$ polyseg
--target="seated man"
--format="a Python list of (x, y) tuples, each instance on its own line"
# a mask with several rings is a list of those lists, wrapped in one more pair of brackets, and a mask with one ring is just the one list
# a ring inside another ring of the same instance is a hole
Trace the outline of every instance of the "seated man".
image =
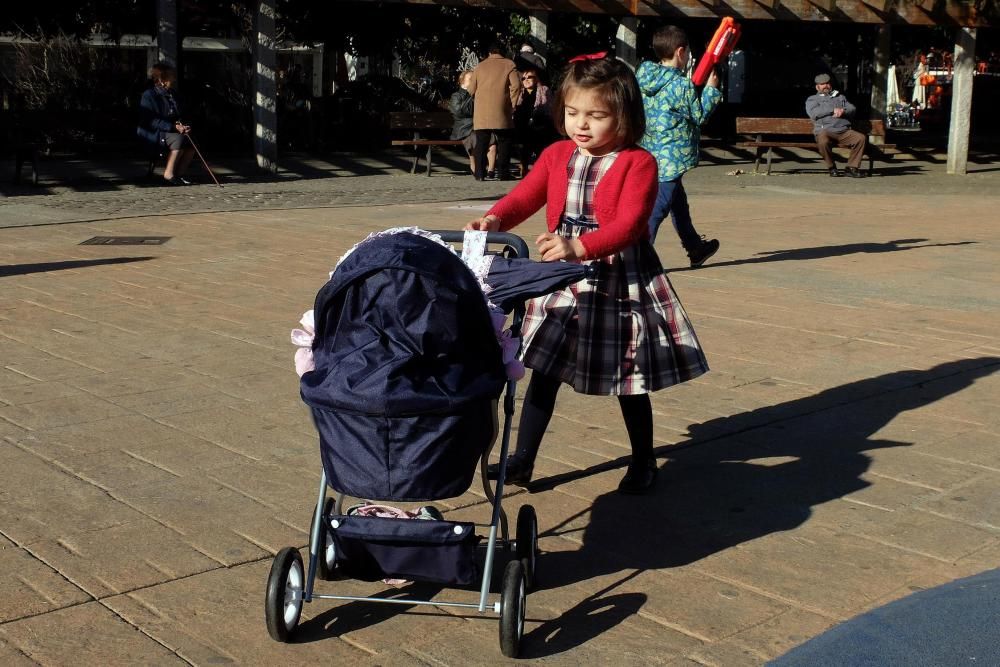
[(851, 122), (856, 108), (842, 95), (832, 89), (831, 80), (829, 74), (818, 74), (815, 79), (817, 93), (808, 98), (805, 105), (807, 114), (814, 124), (814, 130), (819, 152), (828, 168), (831, 177), (841, 175), (835, 164), (831, 143), (851, 150), (847, 164), (847, 175), (853, 177), (864, 177), (863, 172), (859, 169), (865, 150), (867, 139), (865, 135), (851, 129)]

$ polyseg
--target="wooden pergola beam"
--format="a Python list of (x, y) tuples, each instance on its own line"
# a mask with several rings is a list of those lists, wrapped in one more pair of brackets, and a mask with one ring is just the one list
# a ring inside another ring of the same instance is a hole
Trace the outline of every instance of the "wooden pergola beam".
[(546, 11), (660, 17), (716, 18), (727, 15), (746, 20), (814, 21), (819, 22), (850, 22), (874, 24), (903, 24), (927, 26), (938, 25), (957, 27), (989, 27), (989, 22), (977, 13), (973, 3), (948, 0), (938, 9), (930, 2), (921, 3), (908, 0), (738, 0), (347, 0), (351, 2), (394, 2), (404, 4), (442, 5), (486, 9), (494, 8), (524, 11)]

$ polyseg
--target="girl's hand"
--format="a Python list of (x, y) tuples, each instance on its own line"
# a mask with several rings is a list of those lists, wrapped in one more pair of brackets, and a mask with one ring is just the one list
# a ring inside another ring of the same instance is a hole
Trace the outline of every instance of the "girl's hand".
[(719, 78), (717, 73), (714, 68), (713, 68), (707, 80), (706, 85), (711, 87), (718, 88), (719, 86)]
[(543, 261), (555, 261), (562, 260), (573, 261), (585, 259), (586, 251), (578, 239), (570, 239), (548, 232), (540, 235), (536, 240), (537, 248)]
[(471, 222), (464, 227), (464, 230), (481, 231), (494, 232), (499, 231), (500, 223), (499, 218), (493, 215), (488, 215)]

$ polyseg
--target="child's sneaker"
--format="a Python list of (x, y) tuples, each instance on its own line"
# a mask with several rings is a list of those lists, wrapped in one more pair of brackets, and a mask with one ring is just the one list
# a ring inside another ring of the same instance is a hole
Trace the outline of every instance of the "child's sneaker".
[(699, 267), (719, 250), (720, 246), (720, 242), (716, 239), (708, 240), (703, 239), (697, 247), (688, 252), (691, 268), (695, 268)]

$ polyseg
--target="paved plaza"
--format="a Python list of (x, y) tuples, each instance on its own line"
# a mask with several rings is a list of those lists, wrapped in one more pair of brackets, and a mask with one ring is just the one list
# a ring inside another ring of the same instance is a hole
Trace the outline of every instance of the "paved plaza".
[[(701, 339), (713, 371), (690, 383), (653, 394), (660, 473), (654, 494), (636, 498), (615, 494), (630, 451), (616, 400), (561, 392), (530, 490), (513, 489), (504, 504), (509, 514), (530, 501), (540, 521), (539, 590), (528, 596), (524, 659), (556, 665), (758, 665), (839, 623), (914, 592), (1000, 566), (1000, 162), (987, 155), (965, 177), (945, 176), (941, 155), (910, 156), (863, 180), (828, 178), (814, 156), (790, 154), (767, 176), (747, 174), (753, 164), (719, 153), (685, 179), (699, 231), (722, 240), (721, 252), (700, 270), (687, 270), (677, 240), (665, 229), (656, 246)], [(502, 665), (495, 616), (322, 601), (307, 605), (293, 644), (273, 643), (264, 627), (264, 585), (273, 554), (284, 546), (304, 547), (319, 474), (317, 438), (299, 395), (289, 334), (342, 253), (372, 231), (399, 225), (454, 229), (480, 214), (510, 183), (475, 183), (450, 159), (431, 178), (406, 173), (404, 158), (390, 156), (300, 162), (274, 180), (240, 179), (240, 164), (219, 165), (227, 187), (166, 188), (132, 184), (142, 165), (114, 163), (102, 177), (44, 181), (39, 188), (2, 186), (0, 202), (0, 568), (0, 665), (243, 665)], [(477, 482), (465, 496), (437, 504), (452, 519), (487, 521), (489, 507)], [(410, 589), (345, 581), (321, 584), (329, 593), (406, 595)], [(170, 236), (163, 246), (80, 246), (93, 236)], [(543, 228), (539, 214), (518, 230), (530, 239)]]

